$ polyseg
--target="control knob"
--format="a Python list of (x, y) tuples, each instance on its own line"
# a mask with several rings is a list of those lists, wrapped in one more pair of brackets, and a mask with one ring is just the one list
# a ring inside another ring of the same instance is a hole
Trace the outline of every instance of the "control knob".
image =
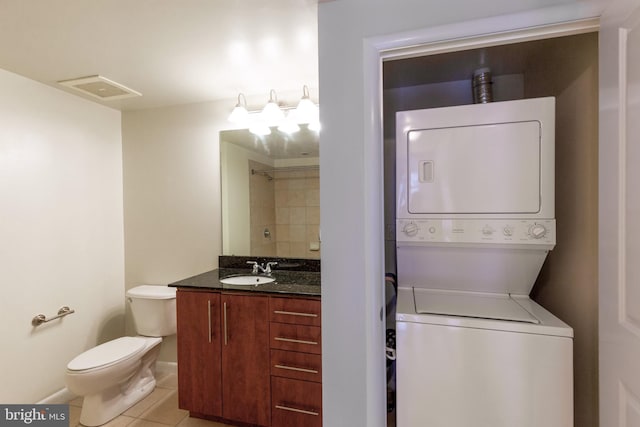
[(539, 239), (543, 238), (547, 234), (547, 230), (545, 226), (544, 225), (535, 223), (529, 227), (529, 235), (535, 239)]
[(494, 232), (495, 231), (491, 226), (487, 225), (485, 225), (482, 230), (482, 234), (486, 236), (491, 236)]
[(409, 222), (402, 227), (402, 231), (406, 236), (411, 237), (416, 236), (420, 230), (418, 226), (415, 222)]

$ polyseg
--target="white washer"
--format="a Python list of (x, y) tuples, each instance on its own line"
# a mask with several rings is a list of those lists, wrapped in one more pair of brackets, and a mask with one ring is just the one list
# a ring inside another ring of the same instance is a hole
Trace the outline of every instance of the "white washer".
[(434, 290), (405, 287), (398, 290), (396, 334), (397, 427), (427, 426), (432, 427), (573, 427), (573, 394), (572, 329), (526, 296)]

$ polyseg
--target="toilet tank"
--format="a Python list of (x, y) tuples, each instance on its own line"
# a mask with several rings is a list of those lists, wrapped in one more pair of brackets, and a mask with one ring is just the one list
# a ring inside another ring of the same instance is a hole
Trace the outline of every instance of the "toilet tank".
[(171, 335), (176, 333), (176, 289), (167, 286), (159, 285), (143, 285), (132, 288), (126, 292), (127, 300), (130, 304), (137, 333), (144, 336), (159, 337)]

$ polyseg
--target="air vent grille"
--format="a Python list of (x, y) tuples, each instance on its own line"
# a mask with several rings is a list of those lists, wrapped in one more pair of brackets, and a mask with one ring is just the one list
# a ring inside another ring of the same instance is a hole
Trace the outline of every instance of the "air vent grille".
[(62, 81), (57, 82), (64, 86), (80, 92), (86, 95), (103, 100), (111, 100), (142, 96), (142, 94), (129, 88), (98, 75)]

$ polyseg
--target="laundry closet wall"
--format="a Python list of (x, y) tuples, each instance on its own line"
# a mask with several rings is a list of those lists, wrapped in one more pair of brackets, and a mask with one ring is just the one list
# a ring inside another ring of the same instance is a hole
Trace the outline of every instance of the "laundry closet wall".
[(572, 43), (555, 48), (552, 40), (542, 42), (537, 56), (532, 57), (525, 75), (525, 96), (530, 97), (556, 95), (556, 202), (557, 244), (545, 263), (531, 295), (538, 302), (574, 328), (574, 372), (575, 426), (590, 427), (598, 425), (598, 56), (598, 33), (572, 38)]

